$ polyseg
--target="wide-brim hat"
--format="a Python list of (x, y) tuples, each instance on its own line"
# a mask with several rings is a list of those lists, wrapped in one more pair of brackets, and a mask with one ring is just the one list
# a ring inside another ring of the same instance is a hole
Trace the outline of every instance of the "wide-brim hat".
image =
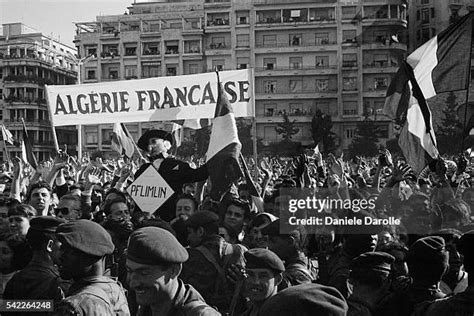
[(143, 134), (139, 139), (137, 143), (137, 146), (141, 149), (145, 151), (148, 151), (149, 140), (152, 138), (158, 138), (169, 141), (172, 146), (173, 144), (173, 138), (172, 134), (162, 130), (149, 130)]

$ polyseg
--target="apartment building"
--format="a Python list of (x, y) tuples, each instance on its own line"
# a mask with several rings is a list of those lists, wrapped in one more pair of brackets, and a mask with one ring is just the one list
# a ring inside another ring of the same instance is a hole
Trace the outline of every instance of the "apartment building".
[[(22, 118), (25, 122), (34, 151), (39, 161), (48, 159), (55, 150), (53, 141), (52, 130), (46, 100), (45, 85), (54, 85), (75, 84), (77, 75), (75, 59), (76, 49), (65, 44), (21, 23), (2, 24), (2, 32), (0, 38), (0, 120), (13, 135), (15, 139), (22, 139)], [(69, 145), (69, 149), (75, 149), (77, 134), (74, 127), (56, 128), (59, 143), (63, 145)], [(21, 152), (20, 148), (7, 145), (7, 150), (14, 156)], [(2, 160), (5, 153), (3, 141), (0, 146), (2, 149)]]
[[(397, 70), (399, 61), (406, 55), (406, 3), (402, 0), (361, 0), (357, 1), (315, 0), (286, 1), (280, 0), (227, 0), (134, 2), (127, 14), (97, 17), (96, 21), (77, 23), (76, 46), (80, 56), (93, 56), (81, 66), (81, 82), (90, 83), (105, 81), (183, 75), (210, 71), (254, 68), (257, 136), (267, 145), (282, 139), (275, 131), (276, 124), (283, 121), (283, 115), (288, 114), (300, 130), (292, 140), (311, 145), (311, 118), (318, 109), (332, 116), (335, 131), (342, 146), (346, 148), (352, 140), (357, 123), (366, 117), (376, 121), (380, 128), (380, 140), (391, 137), (391, 123), (382, 113), (386, 89), (392, 76)], [(85, 150), (109, 150), (112, 125), (84, 126)], [(128, 124), (131, 134), (137, 137), (157, 124), (152, 122)]]

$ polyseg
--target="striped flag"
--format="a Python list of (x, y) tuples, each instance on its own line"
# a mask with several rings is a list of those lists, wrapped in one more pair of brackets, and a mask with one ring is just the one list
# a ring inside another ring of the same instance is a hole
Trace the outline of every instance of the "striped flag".
[(14, 139), (12, 133), (2, 124), (1, 128), (2, 132), (2, 136), (4, 141), (9, 144), (14, 145)]
[(36, 158), (33, 152), (33, 148), (30, 141), (24, 120), (22, 118), (23, 129), (23, 133), (22, 131), (23, 137), (22, 154), (23, 159), (31, 165), (32, 168), (36, 170), (38, 165), (37, 164)]
[(416, 173), (420, 172), (426, 165), (439, 157), (432, 122), (432, 116), (426, 100), (442, 92), (462, 90), (467, 88), (470, 71), (469, 66), (471, 46), (472, 27), (473, 13), (470, 13), (427, 42), (412, 53), (401, 65), (397, 73), (393, 78), (387, 92), (384, 109), (384, 113), (404, 125), (399, 138), (399, 144), (408, 162)]
[(218, 94), (215, 113), (212, 126), (208, 150), (206, 154), (206, 159), (210, 178), (212, 185), (211, 194), (211, 198), (216, 201), (220, 201), (224, 194), (231, 189), (233, 182), (242, 176), (242, 170), (239, 161), (241, 146), (239, 139), (233, 110), (221, 84), (218, 73)]
[(135, 151), (134, 141), (123, 123), (115, 123), (113, 130), (111, 144), (113, 149), (122, 155), (126, 156), (131, 159)]

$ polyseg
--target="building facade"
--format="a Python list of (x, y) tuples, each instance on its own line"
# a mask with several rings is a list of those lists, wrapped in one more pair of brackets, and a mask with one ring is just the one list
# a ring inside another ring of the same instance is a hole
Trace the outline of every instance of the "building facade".
[[(382, 113), (385, 95), (391, 77), (397, 70), (399, 61), (406, 55), (407, 8), (404, 0), (366, 0), (362, 1), (310, 0), (289, 1), (279, 0), (227, 0), (171, 1), (134, 3), (127, 14), (97, 17), (96, 21), (77, 24), (75, 43), (80, 56), (94, 56), (81, 66), (81, 82), (90, 83), (104, 81), (182, 75), (219, 70), (253, 68), (255, 76), (256, 134), (266, 146), (283, 138), (275, 130), (276, 125), (283, 120), (283, 115), (287, 114), (300, 130), (292, 139), (305, 145), (312, 144), (311, 121), (316, 110), (331, 115), (339, 142), (345, 149), (352, 140), (357, 123), (366, 118), (377, 121), (381, 140), (391, 137), (391, 122)], [(86, 150), (110, 150), (111, 125), (91, 126), (84, 126), (84, 145)], [(150, 122), (127, 125), (132, 135), (136, 137), (157, 124)]]
[[(22, 139), (22, 118), (27, 126), (29, 138), (33, 146), (33, 150), (40, 162), (47, 159), (55, 152), (51, 123), (48, 110), (45, 89), (45, 85), (54, 85), (75, 84), (77, 76), (75, 58), (76, 50), (33, 29), (21, 23), (3, 24), (0, 39), (0, 120), (11, 133), (16, 140)], [(71, 128), (56, 128), (59, 145), (67, 145), (71, 148), (75, 149), (77, 134), (72, 126)], [(22, 149), (7, 144), (7, 151), (14, 156), (20, 153)], [(3, 142), (1, 142), (3, 160), (5, 151)]]

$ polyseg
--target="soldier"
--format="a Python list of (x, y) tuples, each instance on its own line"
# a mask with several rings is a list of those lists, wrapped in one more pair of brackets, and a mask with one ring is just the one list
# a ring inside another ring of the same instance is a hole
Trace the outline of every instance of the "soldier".
[(112, 279), (104, 276), (106, 255), (113, 254), (114, 246), (110, 235), (100, 224), (87, 220), (78, 220), (62, 224), (56, 229), (56, 235), (61, 244), (61, 250), (59, 270), (61, 277), (65, 279), (72, 279), (73, 281), (66, 299), (55, 306), (55, 315), (101, 315), (130, 315), (128, 306), (124, 291), (121, 285)]
[(227, 243), (219, 234), (219, 218), (215, 213), (208, 211), (200, 211), (191, 216), (186, 222), (188, 230), (188, 240), (191, 247), (186, 250), (188, 250), (189, 260), (183, 264), (183, 270), (181, 276), (183, 281), (192, 285), (202, 294), (206, 301), (212, 306), (216, 306), (221, 312), (229, 308), (235, 288), (228, 283), (226, 278), (228, 269), (232, 264), (244, 266), (244, 253), (247, 249), (240, 245)]
[(59, 244), (54, 235), (57, 227), (61, 224), (65, 222), (65, 220), (53, 217), (43, 216), (31, 220), (30, 227), (26, 237), (29, 244), (33, 252), (33, 257), (29, 264), (22, 270), (16, 273), (8, 283), (5, 289), (3, 299), (32, 299), (52, 300), (59, 302), (69, 287), (68, 283), (61, 279), (55, 263), (58, 263), (59, 248)]
[(251, 305), (241, 316), (254, 316), (258, 315), (260, 309), (265, 302), (268, 299), (276, 294), (278, 290), (278, 286), (282, 279), (282, 274), (285, 270), (284, 264), (276, 254), (269, 250), (261, 248), (255, 248), (248, 251), (244, 254), (246, 261), (246, 265), (245, 269), (246, 273), (246, 277), (244, 280), (244, 296), (248, 298)]
[(267, 300), (260, 310), (260, 315), (283, 316), (308, 316), (312, 315), (325, 316), (345, 316), (348, 308), (345, 300), (341, 293), (334, 288), (316, 284), (303, 284), (290, 287), (278, 293)]
[(414, 311), (415, 305), (426, 301), (430, 301), (441, 298), (445, 296), (441, 291), (439, 287), (441, 279), (448, 268), (448, 255), (443, 238), (436, 236), (429, 236), (417, 240), (411, 247), (408, 253), (407, 259), (409, 274), (413, 280), (412, 284), (405, 290), (393, 294), (387, 297), (380, 305), (378, 312), (382, 315), (409, 315)]
[(288, 234), (280, 234), (280, 220), (278, 219), (261, 229), (262, 235), (269, 235), (269, 249), (279, 256), (285, 265), (285, 270), (283, 273), (283, 279), (279, 286), (279, 290), (292, 286), (306, 283), (310, 283), (315, 280), (315, 276), (312, 271), (312, 266), (310, 261), (304, 253), (305, 233), (302, 227), (299, 227)]
[(349, 308), (348, 315), (353, 316), (372, 316), (374, 308), (387, 288), (392, 264), (396, 258), (386, 253), (380, 252), (366, 252), (352, 260), (349, 281), (353, 286), (353, 292), (347, 300)]
[(147, 153), (150, 159), (151, 163), (147, 163), (141, 166), (139, 170), (135, 173), (135, 180), (152, 164), (162, 177), (175, 192), (156, 212), (163, 220), (170, 221), (175, 217), (176, 196), (182, 191), (182, 188), (185, 183), (203, 181), (208, 178), (208, 173), (207, 166), (204, 165), (196, 169), (191, 168), (187, 163), (168, 156), (167, 152), (173, 143), (173, 138), (171, 134), (161, 130), (149, 130), (142, 135), (137, 143), (138, 147)]
[(156, 227), (145, 227), (137, 230), (131, 234), (127, 254), (127, 268), (130, 287), (135, 291), (137, 303), (141, 305), (136, 316), (153, 315), (168, 316), (175, 315), (188, 315), (211, 316), (220, 315), (217, 311), (207, 305), (200, 294), (191, 286), (178, 279), (183, 264), (189, 258), (186, 250), (169, 231)]

